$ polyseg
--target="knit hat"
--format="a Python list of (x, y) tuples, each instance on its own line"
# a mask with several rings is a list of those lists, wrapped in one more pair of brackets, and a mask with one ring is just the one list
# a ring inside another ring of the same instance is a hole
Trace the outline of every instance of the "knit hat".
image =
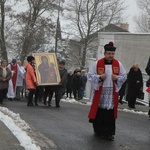
[(65, 65), (65, 61), (64, 60), (60, 60), (62, 61), (59, 61), (59, 64)]
[(12, 59), (12, 64), (16, 64), (17, 62), (17, 60), (16, 59)]
[(34, 60), (36, 59), (32, 56), (28, 56), (27, 59), (28, 62), (32, 62), (30, 61)]
[(105, 51), (115, 51), (116, 49), (116, 47), (114, 47), (114, 43), (112, 41), (110, 42), (104, 46)]

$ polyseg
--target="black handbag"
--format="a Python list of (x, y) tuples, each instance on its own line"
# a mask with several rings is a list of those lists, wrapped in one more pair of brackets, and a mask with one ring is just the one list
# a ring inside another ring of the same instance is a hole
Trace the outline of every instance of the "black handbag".
[(140, 90), (137, 96), (137, 98), (141, 99), (142, 101), (144, 98), (144, 92), (141, 90)]
[(150, 85), (150, 77), (146, 82), (146, 86), (149, 87)]

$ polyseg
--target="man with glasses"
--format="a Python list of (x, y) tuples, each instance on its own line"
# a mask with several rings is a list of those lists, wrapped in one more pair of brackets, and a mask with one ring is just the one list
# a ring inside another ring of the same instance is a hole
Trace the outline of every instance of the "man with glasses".
[(110, 140), (114, 140), (115, 130), (115, 121), (117, 117), (118, 99), (118, 92), (124, 82), (125, 82), (126, 78), (126, 72), (124, 68), (120, 62), (118, 60), (114, 59), (116, 47), (114, 47), (114, 42), (110, 42), (104, 46), (104, 58), (98, 60), (94, 65), (89, 71), (87, 76), (89, 81), (91, 84), (94, 91), (92, 98), (92, 103), (90, 111), (88, 116), (89, 120), (89, 122), (93, 123), (93, 126), (95, 134), (105, 139)]

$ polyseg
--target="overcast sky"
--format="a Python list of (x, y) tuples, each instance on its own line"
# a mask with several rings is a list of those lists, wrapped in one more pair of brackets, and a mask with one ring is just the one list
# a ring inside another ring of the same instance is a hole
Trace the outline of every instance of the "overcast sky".
[[(128, 5), (127, 9), (126, 10), (125, 16), (129, 16), (128, 17), (125, 21), (125, 23), (128, 23), (129, 25), (129, 31), (133, 33), (136, 32), (135, 29), (135, 25), (133, 19), (133, 18), (136, 14), (137, 16), (139, 12), (139, 10), (136, 3), (137, 0), (126, 0), (126, 5)], [(25, 9), (25, 5), (26, 4), (22, 3), (14, 8), (17, 10), (21, 10), (21, 11)], [(62, 27), (63, 27), (63, 23), (61, 22)]]
[(137, 0), (126, 0), (126, 2), (128, 6), (127, 10), (126, 11), (126, 15), (128, 15), (127, 21), (126, 21), (129, 25), (129, 31), (134, 33), (135, 31), (135, 25), (133, 19), (134, 16), (138, 15), (139, 11), (136, 3)]

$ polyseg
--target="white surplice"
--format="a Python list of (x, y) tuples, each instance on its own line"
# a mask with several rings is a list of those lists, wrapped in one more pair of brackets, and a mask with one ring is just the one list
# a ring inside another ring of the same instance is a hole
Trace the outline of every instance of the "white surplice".
[[(107, 64), (107, 66), (105, 63), (105, 70), (106, 78), (103, 82), (103, 83), (102, 93), (101, 93), (99, 106), (100, 108), (104, 108), (105, 110), (105, 108), (109, 110), (109, 109), (113, 109), (114, 105), (113, 96), (113, 89), (112, 72), (112, 66), (111, 64)], [(92, 66), (94, 67), (91, 67), (87, 75), (88, 80), (91, 84), (92, 87), (94, 91), (97, 90), (99, 90), (99, 88), (102, 83), (102, 82), (98, 82), (100, 81), (100, 75), (97, 74), (97, 62)], [(117, 74), (117, 81), (115, 83), (116, 88), (116, 92), (118, 92), (120, 89), (122, 85), (125, 81), (127, 77), (126, 71), (125, 70), (122, 64), (119, 62), (120, 71), (118, 76)], [(93, 91), (93, 95), (92, 93), (91, 99), (93, 99), (94, 93)]]
[[(16, 97), (16, 89), (18, 77), (19, 75), (22, 76), (23, 76), (23, 73), (20, 69), (19, 65), (17, 64), (16, 63), (17, 67), (17, 72), (16, 85), (14, 90), (13, 87), (12, 79), (9, 80), (9, 85), (7, 94), (7, 98), (12, 98), (12, 99)], [(11, 65), (9, 64), (7, 67), (10, 69), (12, 73), (12, 77), (14, 73), (15, 72), (11, 70)]]

